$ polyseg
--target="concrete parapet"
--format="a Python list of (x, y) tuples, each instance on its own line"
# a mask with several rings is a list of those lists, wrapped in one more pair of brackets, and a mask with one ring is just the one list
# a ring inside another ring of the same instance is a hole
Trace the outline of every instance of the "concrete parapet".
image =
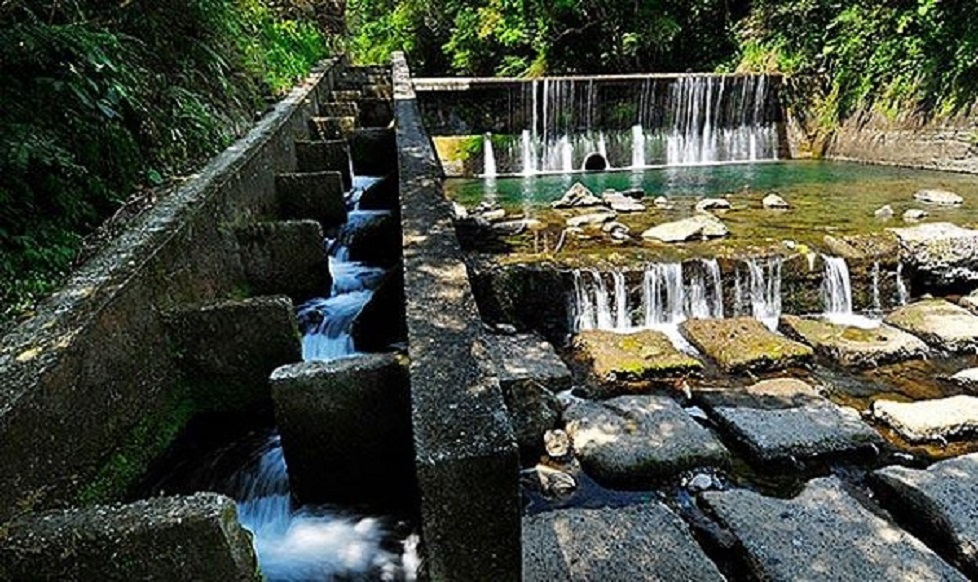
[(507, 417), (498, 380), (494, 375), (482, 335), (482, 327), (454, 229), (450, 204), (442, 194), (439, 167), (430, 141), (424, 131), (404, 57), (399, 53), (394, 60), (396, 127), (404, 243), (406, 311), (409, 347), (415, 458), (421, 498), (422, 529), (431, 580), (462, 580), (474, 576), (494, 580), (517, 580), (521, 578), (519, 463), (513, 430)]
[(235, 503), (230, 499), (213, 493), (202, 493), (189, 497), (165, 497), (123, 505), (104, 506), (53, 512), (21, 518), (8, 523), (0, 537), (0, 580), (128, 580), (258, 581), (262, 579), (257, 566), (250, 535), (237, 523)]

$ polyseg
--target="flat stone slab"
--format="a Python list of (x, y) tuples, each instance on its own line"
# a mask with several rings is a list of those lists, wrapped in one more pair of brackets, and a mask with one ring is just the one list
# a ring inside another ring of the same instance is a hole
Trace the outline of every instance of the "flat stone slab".
[(696, 241), (729, 236), (729, 230), (721, 220), (710, 214), (700, 214), (692, 217), (662, 224), (649, 228), (641, 234), (643, 239), (668, 243), (675, 243), (689, 241)]
[(966, 296), (962, 297), (959, 304), (973, 313), (978, 314), (978, 291), (975, 291)]
[(0, 537), (0, 580), (194, 580), (219, 582), (230, 581), (258, 581), (263, 579), (257, 567), (251, 536), (238, 524), (235, 501), (215, 493), (200, 493), (187, 497), (161, 497), (125, 505), (110, 505), (50, 512), (18, 518), (6, 524)]
[(940, 442), (974, 435), (978, 430), (978, 397), (961, 395), (947, 398), (906, 403), (886, 400), (878, 400), (873, 403), (872, 410), (873, 416), (888, 425), (909, 442)]
[(704, 466), (723, 466), (729, 462), (729, 453), (709, 431), (698, 424), (671, 398), (664, 396), (623, 396), (602, 402), (583, 401), (572, 404), (564, 413), (566, 428), (581, 464), (588, 473), (603, 482), (614, 485), (645, 483), (689, 469)]
[(941, 299), (928, 299), (902, 307), (889, 314), (885, 319), (886, 323), (912, 333), (941, 350), (956, 353), (978, 353), (978, 317), (964, 308)]
[(797, 580), (834, 582), (840, 580), (893, 581), (902, 580), (966, 580), (963, 576), (917, 539), (867, 510), (843, 490), (835, 477), (811, 480), (802, 493), (790, 500), (771, 498), (746, 490), (704, 493), (700, 500), (739, 541), (747, 555), (747, 564), (753, 575), (762, 580), (791, 581)]
[(523, 519), (523, 579), (530, 581), (555, 581), (642, 580), (667, 582), (683, 580), (696, 581), (720, 581), (724, 578), (695, 541), (682, 520), (661, 503), (653, 502), (648, 504), (614, 509), (569, 509), (537, 514)]
[(574, 358), (588, 367), (590, 373), (601, 382), (608, 383), (622, 381), (666, 380), (684, 377), (701, 372), (703, 366), (697, 359), (677, 349), (666, 335), (660, 332), (649, 330), (626, 334), (597, 330), (587, 330), (579, 333), (573, 340)]
[(722, 430), (728, 433), (747, 450), (751, 457), (762, 462), (772, 462), (837, 454), (871, 447), (882, 443), (882, 438), (873, 428), (863, 423), (857, 411), (838, 406), (822, 396), (810, 385), (797, 379), (783, 378), (762, 381), (742, 390), (719, 390), (696, 393), (698, 400), (707, 408)]
[(723, 369), (730, 372), (752, 372), (778, 370), (809, 365), (813, 358), (813, 351), (810, 347), (771, 332), (760, 322), (752, 318), (743, 317), (727, 319), (693, 319), (680, 324), (680, 331), (693, 345), (715, 361)]
[(781, 317), (779, 328), (786, 336), (812, 346), (818, 354), (844, 366), (862, 368), (867, 368), (914, 359), (924, 358), (928, 353), (928, 347), (922, 340), (902, 330), (883, 324), (873, 329), (865, 329), (831, 323), (823, 320), (788, 315)]
[(886, 467), (874, 473), (874, 487), (881, 493), (880, 497), (894, 513), (904, 518), (909, 529), (923, 538), (933, 540), (942, 548), (949, 550), (949, 559), (966, 572), (972, 579), (978, 577), (978, 454), (971, 454), (936, 463), (925, 470), (917, 470), (899, 466)]
[(951, 223), (940, 223), (934, 222), (911, 227), (889, 229), (899, 239), (901, 260), (915, 270), (918, 276), (922, 276), (937, 284), (953, 284), (965, 281), (978, 281), (978, 230), (963, 228)]

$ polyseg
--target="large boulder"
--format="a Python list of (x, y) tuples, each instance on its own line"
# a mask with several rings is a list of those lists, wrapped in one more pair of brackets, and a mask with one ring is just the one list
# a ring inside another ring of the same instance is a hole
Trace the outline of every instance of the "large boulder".
[(720, 581), (724, 578), (696, 542), (681, 519), (660, 502), (653, 501), (645, 504), (621, 508), (587, 509), (572, 508), (538, 514), (523, 519), (523, 579), (528, 581), (561, 580), (576, 581), (597, 580), (677, 580)]
[(0, 538), (0, 580), (180, 580), (256, 582), (263, 579), (257, 566), (250, 535), (238, 523), (235, 503), (231, 499), (212, 493), (200, 493), (190, 497), (161, 497), (125, 505), (98, 506), (57, 511), (20, 517), (4, 525)]
[(699, 425), (669, 396), (624, 396), (601, 402), (582, 401), (572, 404), (564, 413), (564, 419), (576, 453), (585, 471), (603, 483), (614, 486), (631, 485), (647, 485), (651, 481), (662, 479), (688, 469), (704, 466), (723, 466), (729, 463), (729, 453), (709, 431)]
[(711, 358), (722, 368), (730, 372), (758, 372), (808, 366), (813, 358), (813, 350), (809, 347), (774, 333), (756, 319), (743, 317), (727, 319), (696, 319), (683, 322), (680, 326), (680, 331), (692, 344)]
[(940, 286), (954, 286), (966, 282), (978, 282), (978, 230), (963, 228), (953, 224), (934, 222), (911, 227), (890, 229), (898, 238), (900, 245), (900, 259), (912, 269), (924, 283)]
[(585, 186), (579, 182), (575, 182), (567, 192), (559, 199), (551, 203), (551, 207), (556, 209), (577, 208), (584, 207), (601, 206), (605, 203)]
[(978, 397), (963, 395), (948, 398), (911, 402), (899, 402), (881, 399), (874, 402), (872, 406), (873, 416), (890, 427), (906, 440), (913, 443), (928, 442), (945, 442), (956, 439), (972, 437), (978, 434)]
[(730, 531), (746, 554), (746, 564), (754, 580), (797, 580), (833, 582), (839, 580), (921, 580), (964, 581), (964, 577), (914, 537), (871, 512), (844, 491), (841, 483), (835, 477), (811, 480), (802, 492), (793, 499), (772, 498), (744, 489), (702, 494), (701, 500), (712, 514)]
[(648, 330), (624, 334), (599, 330), (588, 330), (578, 334), (572, 341), (574, 358), (601, 387), (601, 391), (606, 394), (621, 388), (620, 382), (668, 382), (699, 374), (703, 365), (693, 357), (678, 350), (666, 335), (658, 331)]
[(721, 220), (710, 214), (700, 214), (692, 217), (662, 224), (652, 227), (642, 233), (643, 239), (669, 243), (704, 240), (714, 238), (721, 238), (729, 235), (729, 230)]
[(883, 324), (876, 328), (868, 329), (835, 324), (822, 320), (788, 315), (781, 317), (779, 329), (789, 337), (811, 345), (818, 354), (844, 366), (863, 368), (873, 368), (881, 365), (926, 357), (929, 353), (925, 343), (917, 337), (893, 327)]
[(885, 322), (893, 326), (914, 334), (939, 349), (951, 353), (978, 353), (978, 317), (962, 307), (940, 299), (930, 299), (921, 301), (899, 308), (885, 317)]

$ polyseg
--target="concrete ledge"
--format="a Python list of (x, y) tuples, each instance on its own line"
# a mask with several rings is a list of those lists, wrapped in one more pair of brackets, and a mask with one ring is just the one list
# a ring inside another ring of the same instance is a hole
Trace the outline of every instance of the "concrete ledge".
[(309, 133), (312, 140), (328, 140), (343, 139), (349, 137), (355, 129), (357, 124), (357, 117), (353, 116), (347, 116), (345, 117), (314, 117), (310, 119), (308, 123)]
[(325, 230), (338, 227), (347, 220), (347, 211), (344, 199), (344, 186), (341, 171), (320, 171), (319, 172), (279, 174), (276, 178), (276, 189), (282, 218), (299, 220), (310, 219), (318, 221)]
[(354, 171), (357, 175), (370, 176), (384, 176), (397, 171), (398, 151), (394, 131), (388, 128), (363, 128), (353, 132), (350, 137), (350, 150)]
[(417, 472), (421, 497), (422, 528), (431, 580), (464, 580), (476, 575), (489, 580), (519, 580), (521, 576), (519, 462), (513, 431), (506, 414), (501, 391), (483, 343), (481, 323), (455, 234), (450, 203), (442, 195), (440, 170), (429, 138), (425, 133), (410, 82), (410, 74), (402, 53), (394, 57), (396, 126), (404, 243), (406, 314), (411, 365), (412, 411)]
[(310, 298), (325, 295), (330, 289), (331, 281), (323, 239), (323, 230), (319, 222), (311, 220), (256, 223), (236, 230), (237, 239), (241, 247), (241, 260), (253, 294), (260, 295), (286, 294), (297, 304)]
[(126, 505), (100, 506), (87, 509), (62, 511), (22, 518), (7, 524), (0, 536), (0, 580), (135, 580), (258, 581), (262, 579), (257, 566), (250, 535), (238, 524), (234, 501), (210, 492), (187, 497), (158, 498)]
[[(175, 189), (72, 277), (63, 289), (44, 302), (33, 317), (14, 328), (0, 340), (0, 464), (0, 522), (20, 510), (51, 507), (77, 498), (113, 455), (133, 443), (138, 428), (171, 414), (174, 395), (182, 381), (165, 333), (161, 312), (185, 304), (195, 304), (232, 296), (247, 286), (232, 224), (243, 224), (275, 211), (274, 174), (295, 169), (294, 139), (306, 136), (306, 120), (313, 114), (321, 95), (331, 90), (333, 65), (317, 72), (266, 115), (249, 133), (211, 161), (199, 174)], [(171, 435), (179, 431), (180, 423), (166, 427)]]
[(341, 174), (343, 181), (343, 190), (346, 191), (352, 188), (351, 165), (349, 155), (349, 147), (346, 140), (328, 140), (312, 141), (302, 140), (295, 143), (296, 148), (297, 168), (299, 172), (337, 171)]

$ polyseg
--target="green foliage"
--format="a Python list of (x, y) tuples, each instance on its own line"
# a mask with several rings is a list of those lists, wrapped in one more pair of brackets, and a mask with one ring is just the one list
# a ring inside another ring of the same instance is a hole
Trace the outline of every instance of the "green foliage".
[(0, 322), (30, 308), (41, 297), (54, 289), (70, 267), (81, 242), (137, 188), (164, 183), (166, 177), (186, 172), (229, 143), (265, 106), (264, 97), (284, 91), (326, 53), (324, 39), (310, 22), (283, 19), (263, 0), (121, 0), (114, 2), (91, 0), (33, 2), (13, 0), (0, 3), (0, 66), (4, 81), (0, 86)]

